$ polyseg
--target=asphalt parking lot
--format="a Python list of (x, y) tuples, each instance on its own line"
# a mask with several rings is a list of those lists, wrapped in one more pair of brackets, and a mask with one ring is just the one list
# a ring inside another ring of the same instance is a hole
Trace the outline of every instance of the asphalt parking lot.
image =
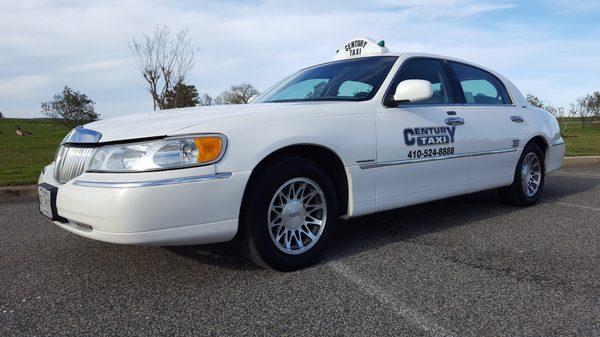
[(258, 268), (243, 259), (227, 244), (181, 247), (133, 247), (101, 243), (79, 237), (62, 230), (43, 219), (34, 200), (0, 204), (0, 334), (10, 336), (41, 335), (245, 335), (374, 336), (378, 335), (443, 336), (538, 335), (600, 335), (600, 166), (579, 166), (562, 169), (548, 177), (542, 202), (532, 208), (516, 208), (499, 203), (494, 192), (485, 192), (382, 213), (342, 223), (342, 228), (319, 264), (299, 272), (283, 273)]

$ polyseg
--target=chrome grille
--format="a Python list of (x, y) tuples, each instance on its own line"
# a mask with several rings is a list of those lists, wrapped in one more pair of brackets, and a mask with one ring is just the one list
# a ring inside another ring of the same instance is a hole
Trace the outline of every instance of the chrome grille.
[(64, 145), (62, 145), (57, 155), (54, 172), (54, 176), (57, 181), (61, 183), (65, 183), (82, 174), (86, 169), (91, 155), (94, 149), (93, 147), (79, 147)]

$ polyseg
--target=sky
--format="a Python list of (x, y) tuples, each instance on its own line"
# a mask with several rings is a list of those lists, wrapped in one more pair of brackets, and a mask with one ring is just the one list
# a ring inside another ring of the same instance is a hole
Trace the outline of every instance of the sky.
[(131, 40), (152, 32), (157, 25), (167, 25), (174, 33), (187, 27), (194, 47), (197, 51), (195, 66), (188, 80), (202, 93), (216, 95), (233, 84), (246, 81), (263, 91), (282, 78), (303, 67), (332, 60), (336, 50), (354, 37), (368, 37), (384, 41), (392, 52), (424, 52), (446, 55), (471, 61), (495, 70), (512, 80), (523, 93), (534, 93), (546, 102), (566, 107), (578, 97), (600, 89), (600, 0), (570, 1), (566, 0), (518, 2), (507, 0), (412, 0), (402, 1), (380, 0), (225, 1), (149, 0), (58, 1), (0, 0), (0, 110), (8, 117), (41, 117), (40, 103), (49, 100), (66, 85), (86, 94), (96, 102), (96, 110), (103, 118), (152, 110), (152, 102), (129, 48)]

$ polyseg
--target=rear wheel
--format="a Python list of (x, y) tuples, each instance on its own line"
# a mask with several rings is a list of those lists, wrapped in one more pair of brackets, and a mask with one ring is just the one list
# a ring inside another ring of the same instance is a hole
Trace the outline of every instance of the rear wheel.
[(237, 240), (243, 251), (257, 264), (281, 270), (293, 270), (301, 268), (312, 263), (320, 256), (336, 227), (337, 215), (337, 198), (333, 183), (325, 171), (312, 161), (302, 158), (282, 158), (275, 162), (253, 179), (244, 203)]
[(529, 206), (535, 204), (541, 196), (545, 180), (545, 169), (543, 152), (537, 144), (531, 143), (526, 145), (522, 153), (516, 168), (513, 184), (507, 187), (498, 190), (502, 199), (512, 204), (520, 206)]

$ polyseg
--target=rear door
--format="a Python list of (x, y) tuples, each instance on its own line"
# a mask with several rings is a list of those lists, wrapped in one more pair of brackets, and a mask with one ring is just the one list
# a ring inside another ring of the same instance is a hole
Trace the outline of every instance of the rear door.
[(510, 184), (513, 178), (518, 154), (518, 148), (523, 146), (521, 138), (527, 125), (525, 117), (519, 114), (502, 82), (495, 76), (489, 72), (470, 65), (449, 61), (448, 63), (453, 72), (460, 86), (464, 99), (464, 104), (456, 111), (469, 122), (469, 131), (471, 138), (471, 162), (468, 180), (470, 189), (477, 190)]
[[(457, 89), (452, 84), (447, 66), (443, 60), (431, 58), (413, 58), (404, 62), (388, 89), (384, 100), (384, 104), (376, 114), (377, 132), (377, 161), (374, 166), (377, 171), (377, 204), (379, 209), (386, 209), (461, 193), (466, 185), (469, 161), (468, 154), (471, 141), (464, 125), (464, 120), (454, 112), (458, 106), (455, 103)], [(403, 104), (393, 108), (386, 103), (391, 99), (398, 83), (408, 79), (422, 79), (432, 82), (434, 94), (432, 98), (425, 101)]]

